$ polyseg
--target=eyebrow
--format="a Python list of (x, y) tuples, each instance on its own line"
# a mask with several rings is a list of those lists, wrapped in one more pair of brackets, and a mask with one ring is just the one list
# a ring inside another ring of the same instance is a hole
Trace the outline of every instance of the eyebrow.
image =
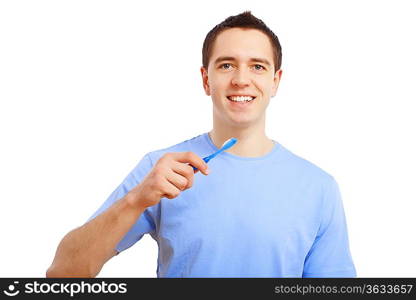
[[(222, 57), (218, 57), (215, 61), (214, 64), (218, 64), (219, 62), (226, 61), (236, 61), (236, 59), (235, 57), (227, 56), (220, 56)], [(265, 64), (269, 66), (271, 66), (271, 64), (267, 59), (259, 58), (250, 58), (249, 61), (252, 62), (259, 62)]]

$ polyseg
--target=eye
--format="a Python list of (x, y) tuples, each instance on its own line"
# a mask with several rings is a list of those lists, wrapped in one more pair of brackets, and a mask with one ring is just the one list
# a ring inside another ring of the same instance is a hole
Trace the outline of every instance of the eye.
[(229, 69), (230, 66), (231, 68), (231, 64), (229, 63), (225, 63), (221, 65), (220, 66), (221, 69), (225, 69), (225, 70)]
[(258, 70), (266, 70), (264, 69), (266, 68), (261, 65), (258, 64), (254, 65), (255, 69)]

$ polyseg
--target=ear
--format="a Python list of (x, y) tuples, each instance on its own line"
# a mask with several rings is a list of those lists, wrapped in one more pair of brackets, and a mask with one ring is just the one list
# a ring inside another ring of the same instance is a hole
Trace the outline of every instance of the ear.
[(210, 89), (208, 79), (208, 73), (206, 69), (202, 66), (200, 69), (201, 75), (202, 77), (203, 87), (207, 96), (210, 96)]
[(276, 71), (275, 75), (273, 81), (274, 79), (274, 84), (272, 92), (272, 97), (274, 97), (276, 95), (277, 91), (281, 78), (282, 74), (282, 70), (280, 69)]

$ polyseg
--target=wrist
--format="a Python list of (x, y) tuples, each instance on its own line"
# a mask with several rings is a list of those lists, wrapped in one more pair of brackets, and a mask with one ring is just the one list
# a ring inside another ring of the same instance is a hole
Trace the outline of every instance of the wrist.
[(142, 212), (148, 208), (143, 205), (143, 201), (141, 201), (140, 193), (134, 190), (132, 190), (126, 194), (124, 198), (125, 201), (127, 205)]

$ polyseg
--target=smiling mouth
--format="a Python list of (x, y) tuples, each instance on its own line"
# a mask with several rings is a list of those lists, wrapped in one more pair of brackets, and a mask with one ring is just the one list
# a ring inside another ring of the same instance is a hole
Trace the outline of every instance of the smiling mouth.
[(246, 103), (251, 102), (256, 99), (256, 97), (250, 96), (227, 96), (227, 99), (232, 102), (239, 103)]

